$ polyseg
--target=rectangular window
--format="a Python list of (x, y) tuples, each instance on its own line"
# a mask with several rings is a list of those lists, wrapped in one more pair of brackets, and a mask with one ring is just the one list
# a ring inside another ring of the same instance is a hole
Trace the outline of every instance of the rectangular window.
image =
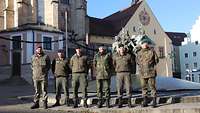
[(21, 41), (20, 43), (21, 39), (21, 36), (13, 36), (12, 39), (14, 40), (13, 43), (13, 49), (21, 49)]
[(194, 63), (194, 68), (197, 68), (197, 62)]
[(69, 4), (69, 0), (61, 0), (59, 1), (63, 4)]
[(159, 47), (159, 56), (160, 58), (164, 58), (165, 57), (164, 54), (164, 47)]
[(44, 36), (43, 39), (43, 46), (44, 50), (52, 50), (52, 38), (50, 37)]
[(185, 53), (185, 58), (188, 58), (188, 53)]
[(185, 68), (188, 69), (189, 69), (189, 64), (185, 64)]
[(198, 45), (198, 41), (195, 41), (195, 45)]
[(193, 56), (196, 57), (197, 55), (197, 53), (195, 52), (193, 52)]

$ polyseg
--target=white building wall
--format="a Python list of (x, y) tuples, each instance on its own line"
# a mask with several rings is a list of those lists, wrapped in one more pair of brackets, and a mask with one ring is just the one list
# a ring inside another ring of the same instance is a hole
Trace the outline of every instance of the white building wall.
[[(194, 77), (194, 82), (200, 82), (199, 78), (200, 76), (200, 44), (195, 44), (195, 42), (189, 42), (186, 44), (185, 42), (184, 45), (180, 46), (180, 56), (181, 72), (181, 77), (182, 79), (186, 79), (186, 76), (190, 76), (190, 77), (192, 81), (192, 73)], [(196, 52), (196, 56), (193, 56), (193, 52)], [(194, 67), (194, 63), (197, 63), (197, 67)], [(185, 54), (188, 54), (188, 58), (185, 57)], [(188, 68), (186, 68), (186, 64), (188, 64)]]

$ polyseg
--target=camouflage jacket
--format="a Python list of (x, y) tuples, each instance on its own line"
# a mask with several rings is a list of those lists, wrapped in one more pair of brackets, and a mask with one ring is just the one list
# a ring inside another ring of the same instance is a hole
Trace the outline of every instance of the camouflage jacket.
[(136, 67), (135, 58), (134, 56), (127, 53), (123, 55), (115, 54), (113, 57), (113, 65), (115, 69), (115, 70), (117, 73), (122, 72), (126, 72), (135, 73)]
[(70, 61), (70, 66), (72, 70), (72, 73), (88, 73), (89, 63), (88, 57), (84, 55), (80, 56), (80, 57), (75, 54), (76, 55), (73, 55)]
[(70, 71), (69, 67), (69, 63), (68, 59), (61, 59), (57, 58), (53, 60), (52, 65), (52, 71), (56, 78), (57, 77), (67, 77)]
[(110, 54), (109, 53), (101, 55), (99, 54), (101, 53), (97, 53), (94, 58), (93, 60), (93, 64), (96, 71), (96, 79), (110, 79), (112, 68), (112, 58)]
[(47, 80), (48, 76), (48, 72), (50, 68), (51, 63), (50, 59), (48, 55), (43, 54), (43, 55), (39, 57), (40, 56), (34, 55), (32, 56), (31, 65), (32, 71), (33, 77), (32, 75), (33, 80)]
[(156, 65), (159, 61), (159, 59), (156, 53), (153, 49), (147, 48), (149, 49), (142, 49), (139, 51), (138, 51), (136, 59), (136, 61), (139, 67), (139, 71), (140, 77), (145, 78), (155, 77), (157, 75), (156, 72), (156, 67), (155, 67)]

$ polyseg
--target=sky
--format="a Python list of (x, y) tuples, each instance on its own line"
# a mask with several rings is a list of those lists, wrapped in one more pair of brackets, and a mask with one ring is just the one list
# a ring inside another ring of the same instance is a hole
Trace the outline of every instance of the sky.
[[(192, 27), (196, 25), (194, 24), (200, 24), (200, 22), (195, 22), (199, 19), (200, 13), (200, 0), (146, 0), (151, 9), (165, 31), (172, 32), (183, 32), (187, 33), (191, 31), (195, 28)], [(88, 4), (88, 15), (93, 17), (102, 18), (103, 18), (118, 11), (130, 6), (132, 0), (87, 0)], [(200, 30), (199, 28), (199, 32), (200, 34)]]

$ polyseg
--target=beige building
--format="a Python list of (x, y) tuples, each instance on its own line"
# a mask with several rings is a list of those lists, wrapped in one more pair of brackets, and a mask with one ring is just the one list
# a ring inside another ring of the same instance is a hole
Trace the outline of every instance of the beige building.
[(123, 10), (121, 10), (109, 16), (102, 19), (95, 18), (91, 17), (89, 17), (90, 27), (89, 33), (90, 45), (91, 47), (95, 48), (100, 44), (104, 44), (110, 46), (114, 41), (113, 37), (117, 35), (121, 32), (122, 28), (129, 32), (130, 35), (138, 34), (137, 29), (142, 25), (143, 29), (145, 30), (145, 34), (152, 38), (152, 40), (156, 42), (156, 46), (155, 48), (160, 58), (160, 61), (157, 67), (157, 69), (158, 75), (167, 76), (172, 76), (172, 59), (171, 59), (169, 54), (171, 53), (172, 49), (172, 42), (161, 26), (148, 5), (145, 0), (137, 0), (136, 2), (132, 3), (133, 4), (129, 7)]
[[(81, 39), (85, 41), (87, 27), (86, 22), (86, 14), (87, 4), (86, 0), (0, 0), (0, 59), (0, 65), (7, 65), (15, 63), (16, 58), (18, 58), (17, 63), (22, 64), (30, 63), (30, 57), (34, 54), (34, 50), (37, 42), (54, 42), (52, 43), (41, 43), (44, 49), (51, 57), (51, 58), (55, 57), (55, 52), (59, 49), (65, 49), (70, 51), (66, 51), (72, 54), (73, 50), (73, 44), (70, 43), (66, 44), (66, 39), (65, 32), (67, 27), (67, 34), (72, 34), (72, 32), (76, 35), (75, 39)], [(15, 41), (19, 40), (23, 42)], [(66, 38), (71, 38), (70, 36)], [(83, 41), (79, 43), (84, 43)]]

